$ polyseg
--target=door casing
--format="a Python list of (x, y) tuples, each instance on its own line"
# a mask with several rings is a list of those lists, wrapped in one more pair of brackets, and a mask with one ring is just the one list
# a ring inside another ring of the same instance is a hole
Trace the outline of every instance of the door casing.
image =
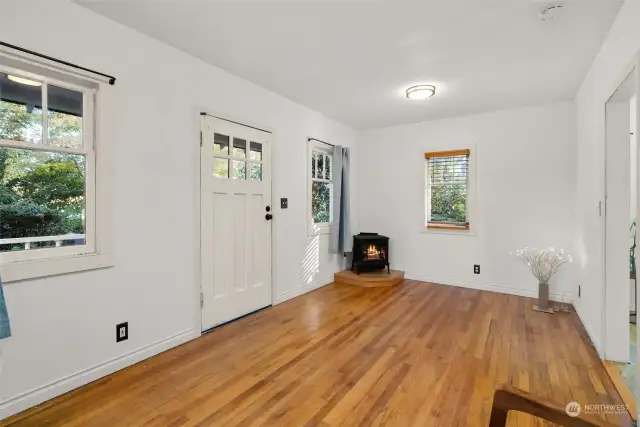
[[(626, 320), (624, 324), (624, 333), (620, 329), (622, 321), (619, 308), (620, 302), (628, 301), (630, 297), (620, 296), (621, 288), (610, 282), (612, 275), (612, 269), (617, 269), (616, 262), (607, 256), (607, 211), (613, 209), (620, 208), (620, 206), (613, 206), (607, 198), (607, 187), (612, 183), (608, 183), (607, 158), (609, 140), (607, 114), (607, 104), (612, 98), (627, 78), (633, 74), (636, 86), (636, 103), (640, 103), (640, 96), (638, 96), (638, 90), (640, 83), (640, 52), (633, 59), (622, 71), (619, 77), (606, 95), (601, 104), (604, 111), (605, 120), (604, 127), (604, 142), (601, 147), (603, 171), (601, 178), (604, 183), (603, 189), (604, 193), (600, 201), (602, 209), (600, 220), (600, 239), (602, 251), (600, 259), (602, 281), (605, 285), (604, 293), (604, 308), (602, 314), (602, 332), (601, 339), (602, 347), (600, 354), (603, 359), (625, 362), (629, 362), (629, 346), (623, 343), (628, 341), (628, 313), (626, 313)], [(636, 122), (640, 117), (640, 109), (636, 108)], [(640, 183), (640, 172), (636, 178), (636, 188)], [(638, 150), (638, 165), (640, 165), (640, 150)], [(640, 207), (640, 197), (636, 202)], [(636, 305), (638, 301), (638, 295), (636, 295)], [(640, 213), (637, 207), (635, 212)], [(626, 335), (622, 337), (621, 333)], [(615, 203), (614, 199), (611, 203)]]

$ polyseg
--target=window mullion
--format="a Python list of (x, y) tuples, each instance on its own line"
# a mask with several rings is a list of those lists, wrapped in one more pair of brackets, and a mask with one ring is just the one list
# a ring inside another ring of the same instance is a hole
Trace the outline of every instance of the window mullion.
[(48, 83), (43, 82), (41, 91), (42, 99), (41, 105), (42, 107), (42, 145), (49, 146), (48, 139)]

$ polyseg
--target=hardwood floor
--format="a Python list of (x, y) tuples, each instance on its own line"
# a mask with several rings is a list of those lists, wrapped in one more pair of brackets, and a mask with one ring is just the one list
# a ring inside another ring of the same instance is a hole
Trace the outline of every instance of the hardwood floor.
[[(487, 427), (495, 384), (508, 383), (561, 403), (577, 400), (581, 404), (621, 403), (574, 313), (550, 315), (531, 311), (532, 299), (405, 280), (399, 287), (369, 288), (334, 284), (222, 327), (202, 337), (91, 384), (8, 421), (12, 427), (39, 426), (126, 427), (231, 426), (352, 427), (361, 426), (444, 426)], [(510, 426), (543, 426), (550, 425), (521, 414), (510, 414)], [(625, 414), (605, 416), (608, 420), (624, 427), (632, 424)]]

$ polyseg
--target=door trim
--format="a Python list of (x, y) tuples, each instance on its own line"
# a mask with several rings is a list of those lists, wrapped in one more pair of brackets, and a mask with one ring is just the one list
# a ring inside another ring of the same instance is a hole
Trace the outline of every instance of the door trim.
[[(193, 323), (196, 330), (203, 334), (202, 311), (200, 303), (200, 296), (203, 291), (202, 287), (201, 262), (201, 169), (201, 144), (200, 140), (202, 112), (219, 119), (260, 130), (271, 134), (271, 168), (272, 172), (269, 183), (271, 187), (271, 207), (274, 199), (273, 190), (274, 152), (273, 148), (276, 143), (276, 135), (273, 128), (235, 116), (220, 112), (216, 110), (199, 105), (195, 105), (192, 110), (193, 124), (193, 144), (194, 149), (193, 162), (194, 206), (194, 227), (195, 243), (194, 248), (196, 255), (194, 259), (194, 265), (196, 288), (193, 302), (194, 306), (194, 316)], [(275, 254), (273, 242), (275, 226), (275, 221), (272, 225), (271, 242), (271, 305), (276, 305), (275, 298), (273, 275), (273, 270)]]
[(266, 132), (272, 134), (273, 134), (273, 132), (253, 126), (227, 119), (215, 115), (209, 114), (203, 111), (204, 112), (200, 112), (201, 117), (202, 116), (207, 116), (215, 118), (226, 121), (242, 126), (251, 128), (262, 132)]
[[(640, 50), (633, 55), (631, 60), (621, 69), (620, 73), (602, 99), (596, 99), (596, 103), (600, 108), (604, 119), (601, 143), (598, 148), (601, 154), (602, 173), (601, 177), (603, 184), (600, 201), (602, 208), (602, 213), (600, 217), (600, 231), (599, 240), (601, 244), (602, 254), (598, 260), (600, 264), (602, 281), (604, 283), (602, 319), (601, 344), (598, 352), (602, 360), (609, 360), (613, 350), (607, 341), (611, 334), (610, 330), (615, 322), (612, 318), (611, 310), (607, 309), (608, 303), (615, 298), (611, 287), (607, 280), (608, 259), (607, 254), (607, 172), (607, 146), (608, 142), (607, 129), (607, 115), (606, 108), (609, 101), (624, 82), (635, 70), (636, 74), (637, 101), (640, 105)], [(640, 125), (640, 107), (636, 112), (636, 120)], [(640, 172), (636, 178), (640, 183)], [(640, 300), (636, 294), (636, 303)], [(637, 202), (640, 208), (640, 198)], [(639, 216), (640, 210), (636, 210)], [(640, 156), (640, 149), (637, 154)], [(639, 343), (636, 348), (640, 348)]]

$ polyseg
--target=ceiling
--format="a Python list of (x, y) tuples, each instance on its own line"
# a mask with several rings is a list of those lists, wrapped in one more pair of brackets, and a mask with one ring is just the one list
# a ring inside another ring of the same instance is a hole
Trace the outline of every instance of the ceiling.
[[(555, 21), (540, 22), (539, 12), (551, 3), (539, 0), (235, 0), (189, 1), (76, 0), (82, 5), (235, 74), (358, 129), (378, 127), (572, 99), (624, 0), (564, 0), (562, 12)], [(423, 83), (436, 85), (438, 93), (432, 98), (420, 101), (405, 99), (404, 88)]]

